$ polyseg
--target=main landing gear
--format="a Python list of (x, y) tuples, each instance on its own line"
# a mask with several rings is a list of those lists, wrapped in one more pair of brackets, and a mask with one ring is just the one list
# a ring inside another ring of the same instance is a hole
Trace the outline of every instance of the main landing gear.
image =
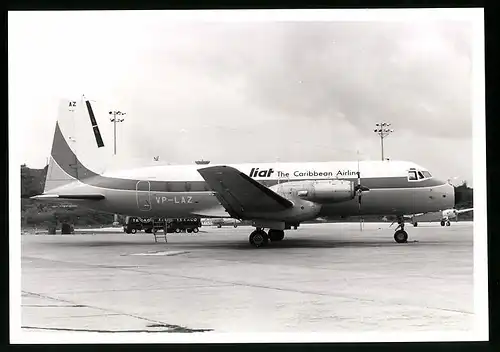
[(398, 218), (398, 226), (396, 229), (394, 236), (395, 241), (398, 243), (407, 243), (408, 237), (408, 235), (406, 231), (404, 231), (404, 225), (405, 227), (404, 219), (402, 218)]
[(267, 234), (262, 228), (258, 228), (250, 234), (249, 239), (250, 244), (251, 244), (257, 248), (262, 247), (268, 244), (269, 240), (273, 241), (279, 241), (283, 240), (284, 236), (284, 230), (276, 230), (270, 229)]

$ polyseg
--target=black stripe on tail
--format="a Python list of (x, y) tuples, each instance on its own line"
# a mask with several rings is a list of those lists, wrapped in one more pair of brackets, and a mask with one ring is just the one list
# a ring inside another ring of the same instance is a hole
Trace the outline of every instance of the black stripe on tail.
[(89, 115), (91, 123), (95, 137), (97, 144), (99, 148), (104, 146), (103, 140), (93, 112), (90, 102), (87, 99), (85, 102)]

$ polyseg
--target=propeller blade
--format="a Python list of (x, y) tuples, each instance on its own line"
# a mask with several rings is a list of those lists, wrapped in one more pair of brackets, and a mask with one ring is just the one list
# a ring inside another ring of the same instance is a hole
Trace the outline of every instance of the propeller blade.
[(359, 149), (357, 152), (357, 176), (358, 180), (357, 185), (355, 188), (357, 193), (358, 193), (358, 213), (360, 224), (360, 231), (362, 231), (363, 230), (361, 214), (361, 202), (362, 190), (361, 181), (360, 170), (359, 153)]

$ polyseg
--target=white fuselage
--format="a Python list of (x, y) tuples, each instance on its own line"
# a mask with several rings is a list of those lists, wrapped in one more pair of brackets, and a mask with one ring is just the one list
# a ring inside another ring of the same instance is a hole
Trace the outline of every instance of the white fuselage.
[[(220, 217), (229, 216), (221, 206), (214, 192), (209, 188), (197, 170), (206, 166), (194, 165), (162, 165), (156, 166), (109, 172), (67, 185), (55, 191), (64, 192), (101, 193), (106, 199), (99, 201), (84, 201), (85, 205), (97, 209), (134, 216), (161, 216), (178, 217), (187, 216)], [(423, 169), (417, 165), (409, 162), (395, 161), (363, 161), (358, 163), (362, 184), (371, 190), (363, 194), (361, 209), (356, 198), (349, 201), (322, 205), (317, 216), (348, 216), (370, 214), (401, 214), (435, 211), (453, 206), (453, 190), (451, 185), (432, 178), (420, 180), (409, 180), (407, 171), (411, 168)], [(340, 162), (296, 163), (258, 163), (229, 165), (267, 186), (279, 190), (280, 185), (307, 180), (327, 180), (332, 179), (349, 180), (357, 183), (358, 162)]]

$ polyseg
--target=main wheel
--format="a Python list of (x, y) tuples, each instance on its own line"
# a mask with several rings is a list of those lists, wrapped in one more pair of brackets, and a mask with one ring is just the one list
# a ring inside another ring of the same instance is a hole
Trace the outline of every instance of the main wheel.
[(219, 224), (218, 223), (217, 228), (221, 228), (222, 226), (223, 225)]
[(198, 233), (199, 231), (200, 230), (196, 227), (197, 228), (193, 228), (192, 232), (193, 230), (193, 233)]
[(445, 226), (445, 222), (443, 219), (441, 222), (441, 226)]
[(446, 224), (446, 226), (450, 226), (451, 225), (450, 221), (447, 221)]
[(264, 231), (260, 230), (255, 230), (250, 234), (249, 239), (250, 244), (251, 244), (257, 248), (264, 246), (268, 243), (268, 237), (266, 233)]
[(398, 243), (406, 243), (408, 238), (408, 234), (403, 230), (399, 230), (395, 232), (394, 237), (395, 241)]
[(283, 240), (284, 236), (284, 231), (282, 230), (278, 230), (270, 229), (268, 232), (269, 239), (272, 241), (279, 241)]
[(236, 228), (237, 228), (237, 224), (234, 224), (233, 227)]
[(412, 224), (414, 225), (412, 226), (417, 227), (418, 225), (418, 223), (416, 222)]

